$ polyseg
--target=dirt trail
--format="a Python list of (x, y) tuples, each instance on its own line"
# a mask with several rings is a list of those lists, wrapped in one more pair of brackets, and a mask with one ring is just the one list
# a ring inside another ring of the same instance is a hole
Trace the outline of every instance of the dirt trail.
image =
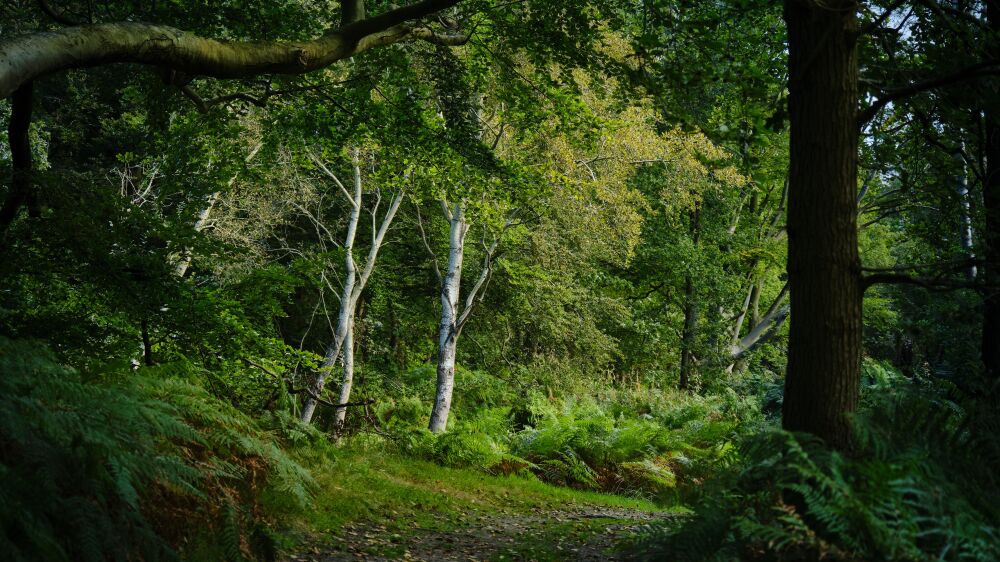
[(575, 561), (601, 561), (615, 559), (614, 548), (626, 537), (662, 515), (620, 508), (581, 506), (557, 511), (542, 511), (530, 514), (470, 512), (460, 524), (448, 523), (444, 516), (440, 517), (441, 527), (432, 529), (415, 527), (404, 533), (389, 531), (383, 524), (355, 524), (346, 526), (336, 534), (337, 547), (313, 548), (308, 552), (288, 557), (289, 562), (321, 562), (402, 560), (443, 562), (556, 560)]

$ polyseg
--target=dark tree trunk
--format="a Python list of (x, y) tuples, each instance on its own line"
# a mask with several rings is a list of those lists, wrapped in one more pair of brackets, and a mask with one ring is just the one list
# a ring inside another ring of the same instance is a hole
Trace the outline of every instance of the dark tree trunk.
[[(698, 307), (694, 282), (692, 273), (688, 272), (685, 278), (684, 323), (681, 346), (681, 354), (680, 375), (678, 387), (682, 389), (689, 389), (691, 376), (694, 370), (695, 357), (694, 350), (696, 343), (698, 320)], [(695, 247), (698, 247), (700, 232), (700, 210), (696, 207), (692, 212), (690, 219), (690, 231)]]
[(680, 375), (678, 387), (683, 390), (689, 388), (691, 375), (693, 370), (694, 358), (693, 348), (695, 344), (695, 340), (697, 325), (697, 307), (695, 299), (692, 275), (688, 274), (685, 280), (685, 295), (684, 324), (682, 338), (682, 345), (680, 371)]
[(857, 244), (856, 210), (858, 130), (857, 125), (858, 81), (855, 2), (851, 0), (829, 0), (821, 6), (806, 0), (786, 0), (784, 14), (789, 36), (789, 69), (790, 159), (788, 210), (788, 272), (791, 306), (788, 361), (782, 422), (785, 429), (813, 433), (835, 447), (846, 449), (850, 443), (848, 416), (858, 406), (862, 320), (860, 263)]
[(366, 18), (366, 12), (364, 0), (342, 0), (341, 5), (342, 20), (341, 23), (342, 26), (362, 20)]
[(143, 361), (146, 366), (151, 366), (155, 365), (152, 352), (148, 321), (145, 317), (141, 319), (140, 327), (143, 351)]
[[(995, 101), (985, 110), (986, 138), (986, 171), (983, 186), (983, 199), (985, 219), (984, 241), (985, 251), (984, 277), (989, 288), (984, 299), (984, 310), (981, 353), (988, 385), (1000, 379), (1000, 291), (996, 288), (1000, 282), (1000, 109)], [(1000, 37), (1000, 0), (987, 0), (987, 21), (992, 31)], [(993, 49), (1000, 50), (1000, 46)]]
[(32, 178), (33, 167), (30, 140), (30, 129), (33, 93), (32, 82), (27, 82), (12, 94), (12, 106), (8, 129), (8, 135), (13, 171), (10, 189), (0, 210), (0, 242), (5, 237), (9, 227), (16, 218), (21, 207), (26, 203), (30, 203), (33, 195)]

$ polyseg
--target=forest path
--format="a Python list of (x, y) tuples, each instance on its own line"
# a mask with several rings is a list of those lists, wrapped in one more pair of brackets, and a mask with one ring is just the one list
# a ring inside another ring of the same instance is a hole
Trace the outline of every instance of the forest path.
[(300, 523), (289, 522), (283, 562), (322, 562), (394, 560), (448, 561), (575, 560), (593, 561), (614, 559), (613, 550), (646, 524), (678, 515), (683, 508), (664, 508), (644, 500), (550, 485), (529, 476), (492, 476), (471, 468), (447, 468), (428, 462), (370, 450), (338, 450), (330, 461), (312, 467), (319, 484), (313, 507)]
[(367, 523), (347, 524), (333, 538), (336, 546), (324, 549), (315, 547), (310, 552), (291, 556), (288, 560), (316, 562), (377, 561), (395, 560), (463, 562), (480, 561), (555, 561), (599, 561), (615, 559), (615, 550), (624, 539), (634, 534), (640, 527), (657, 519), (661, 514), (619, 507), (577, 505), (555, 510), (538, 510), (532, 513), (468, 511), (459, 522), (444, 514), (434, 518), (440, 525), (416, 526), (402, 532), (390, 530), (386, 525)]

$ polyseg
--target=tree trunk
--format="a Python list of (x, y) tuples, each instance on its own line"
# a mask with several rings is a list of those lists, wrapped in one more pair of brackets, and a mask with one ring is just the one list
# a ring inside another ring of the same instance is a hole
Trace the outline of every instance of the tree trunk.
[[(353, 194), (349, 193), (336, 176), (321, 162), (314, 159), (322, 171), (337, 183), (352, 204), (345, 241), (345, 273), (334, 339), (327, 348), (323, 363), (317, 372), (311, 388), (311, 395), (306, 397), (301, 418), (306, 424), (310, 422), (318, 402), (314, 397), (318, 397), (323, 390), (326, 377), (335, 367), (338, 358), (343, 354), (344, 368), (340, 393), (342, 403), (348, 403), (353, 384), (353, 334), (356, 309), (361, 295), (373, 271), (385, 236), (403, 199), (403, 193), (397, 193), (393, 198), (377, 230), (374, 231), (381, 194), (377, 197), (377, 201), (371, 211), (373, 232), (371, 244), (362, 270), (358, 272), (353, 253), (355, 239), (363, 202), (362, 196), (363, 192), (359, 152), (355, 150), (353, 157)], [(346, 415), (346, 409), (340, 407), (336, 412), (335, 428), (339, 432)]]
[[(682, 335), (680, 372), (678, 388), (682, 389), (688, 389), (695, 362), (694, 349), (696, 342), (698, 318), (698, 307), (694, 282), (692, 273), (688, 272), (685, 277), (684, 323)], [(698, 248), (700, 233), (700, 211), (697, 205), (691, 213), (689, 229), (694, 246)]]
[(788, 275), (790, 291), (791, 317), (783, 415), (784, 429), (813, 433), (835, 447), (846, 450), (850, 444), (849, 414), (857, 408), (859, 389), (862, 321), (860, 264), (857, 242), (856, 209), (858, 132), (857, 127), (858, 84), (856, 3), (852, 0), (832, 0), (821, 4), (800, 0), (786, 0), (784, 15), (789, 35), (789, 75), (790, 157), (788, 212)]
[(13, 170), (9, 192), (0, 210), (0, 246), (6, 237), (10, 225), (15, 220), (22, 205), (32, 198), (33, 184), (32, 179), (33, 169), (30, 134), (33, 94), (33, 84), (28, 82), (16, 91), (12, 97), (12, 106), (10, 119), (8, 125), (8, 138)]
[(692, 275), (688, 274), (685, 279), (685, 294), (684, 323), (682, 336), (680, 374), (678, 388), (684, 390), (689, 388), (690, 380), (694, 365), (694, 349), (697, 326), (697, 305), (695, 301), (695, 292)]
[(451, 213), (450, 222), (449, 255), (446, 272), (442, 279), (440, 296), (442, 309), (439, 331), (439, 344), (435, 400), (428, 428), (435, 434), (445, 431), (450, 411), (453, 390), (459, 326), (458, 310), (465, 237), (469, 227), (465, 220), (462, 205), (458, 202)]
[[(986, 140), (986, 168), (983, 186), (983, 199), (985, 219), (985, 228), (983, 234), (985, 251), (983, 271), (987, 288), (984, 303), (981, 352), (987, 384), (993, 385), (1000, 377), (1000, 289), (996, 289), (1000, 284), (1000, 112), (995, 105), (985, 110)], [(987, 0), (986, 5), (987, 22), (994, 35), (1000, 36), (1000, 0)]]
[(326, 376), (334, 368), (353, 320), (352, 299), (357, 275), (353, 252), (354, 242), (361, 211), (362, 197), (362, 186), (359, 164), (355, 160), (354, 169), (354, 190), (351, 202), (352, 204), (344, 246), (345, 252), (345, 274), (340, 301), (340, 307), (333, 341), (328, 346), (322, 363), (311, 386), (310, 395), (306, 396), (301, 415), (301, 422), (310, 423), (318, 403), (317, 399), (323, 391)]
[[(345, 404), (349, 402), (353, 384), (354, 368), (354, 323), (352, 318), (344, 339), (342, 350), (343, 375), (338, 404)], [(334, 435), (339, 437), (342, 431), (346, 419), (347, 407), (342, 407), (335, 410)]]
[(140, 322), (140, 328), (142, 344), (143, 361), (146, 366), (151, 366), (155, 365), (152, 352), (148, 321), (146, 317), (143, 317)]
[[(956, 187), (960, 208), (960, 244), (965, 256), (971, 259), (975, 257), (971, 212), (971, 207), (966, 164), (960, 152), (956, 151), (953, 157), (960, 170), (959, 174), (956, 178)], [(970, 265), (964, 269), (967, 281), (974, 281), (977, 275), (977, 266)]]

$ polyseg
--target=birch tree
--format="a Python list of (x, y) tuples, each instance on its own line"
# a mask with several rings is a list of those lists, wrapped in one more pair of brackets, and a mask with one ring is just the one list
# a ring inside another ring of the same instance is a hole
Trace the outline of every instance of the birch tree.
[(335, 415), (335, 431), (339, 432), (345, 421), (347, 407), (353, 386), (354, 364), (353, 342), (354, 322), (357, 305), (373, 271), (387, 232), (403, 199), (402, 191), (393, 194), (383, 215), (379, 219), (379, 208), (382, 202), (382, 194), (376, 189), (368, 214), (371, 218), (372, 237), (366, 258), (360, 268), (354, 257), (356, 235), (364, 208), (364, 185), (360, 149), (354, 148), (351, 155), (352, 182), (350, 191), (334, 172), (315, 155), (310, 153), (310, 159), (337, 187), (350, 204), (350, 211), (343, 246), (345, 257), (337, 320), (332, 341), (328, 344), (322, 361), (309, 388), (300, 417), (303, 422), (311, 422), (323, 391), (327, 378), (335, 367), (338, 359), (342, 359), (343, 372)]
[(482, 240), (483, 250), (482, 265), (474, 282), (462, 302), (461, 297), (461, 284), (462, 270), (465, 253), (465, 241), (471, 225), (468, 221), (464, 202), (457, 202), (453, 205), (443, 198), (440, 202), (442, 212), (449, 225), (449, 237), (448, 256), (444, 272), (442, 272), (437, 257), (427, 238), (418, 209), (418, 224), (425, 247), (432, 257), (433, 268), (440, 290), (441, 314), (438, 331), (438, 345), (437, 374), (434, 403), (428, 428), (435, 433), (445, 432), (447, 426), (455, 383), (455, 374), (458, 340), (476, 305), (482, 301), (495, 264), (498, 246), (505, 231), (513, 225), (516, 213), (512, 213), (501, 230), (489, 242), (485, 233)]

